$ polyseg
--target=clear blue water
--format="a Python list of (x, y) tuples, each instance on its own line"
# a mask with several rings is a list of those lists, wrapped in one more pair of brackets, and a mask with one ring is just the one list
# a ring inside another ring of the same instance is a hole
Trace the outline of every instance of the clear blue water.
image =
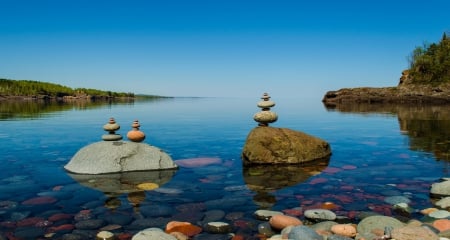
[[(306, 177), (295, 180), (278, 179), (256, 181), (259, 186), (254, 186), (254, 175), (250, 176), (247, 169), (243, 169), (240, 156), (247, 134), (256, 124), (251, 117), (259, 110), (255, 104), (260, 99), (209, 98), (176, 98), (156, 101), (101, 105), (89, 108), (77, 106), (63, 108), (59, 111), (48, 111), (2, 118), (0, 122), (0, 160), (2, 167), (0, 178), (0, 232), (8, 236), (18, 232), (17, 222), (34, 217), (46, 218), (57, 213), (77, 214), (84, 209), (92, 212), (91, 218), (105, 218), (109, 214), (120, 213), (129, 217), (116, 232), (135, 232), (139, 226), (164, 227), (163, 223), (171, 220), (190, 221), (199, 224), (207, 211), (222, 210), (226, 215), (220, 220), (229, 222), (242, 221), (250, 223), (254, 222), (253, 211), (260, 209), (284, 210), (301, 207), (305, 209), (318, 206), (326, 202), (331, 202), (338, 206), (334, 211), (343, 216), (355, 217), (354, 212), (371, 211), (395, 215), (384, 200), (387, 196), (403, 196), (409, 198), (413, 208), (420, 209), (432, 206), (428, 193), (431, 184), (440, 178), (448, 176), (449, 137), (450, 126), (448, 112), (440, 108), (430, 110), (414, 107), (399, 110), (353, 111), (327, 110), (321, 102), (302, 99), (272, 99), (278, 104), (271, 110), (278, 113), (280, 119), (270, 126), (290, 128), (316, 136), (330, 143), (332, 150), (332, 155), (327, 165), (319, 168), (305, 167)], [(139, 205), (143, 212), (133, 207), (126, 194), (105, 192), (80, 184), (65, 172), (63, 167), (81, 147), (101, 140), (102, 126), (113, 116), (121, 126), (119, 133), (125, 136), (133, 120), (138, 119), (146, 136), (145, 142), (165, 150), (174, 160), (205, 157), (221, 159), (222, 164), (193, 168), (181, 168), (175, 171), (160, 191), (146, 191)], [(50, 204), (23, 204), (28, 200), (40, 196), (51, 196), (57, 201)], [(249, 237), (256, 235), (256, 229), (249, 224), (247, 229), (235, 222), (236, 232)], [(164, 219), (156, 223), (136, 224), (136, 219)], [(75, 219), (62, 222), (52, 222), (53, 228), (59, 224), (75, 224)], [(104, 203), (116, 199), (120, 204), (113, 208)], [(288, 173), (303, 172), (301, 166)], [(69, 231), (54, 235), (56, 239)], [(102, 225), (114, 224), (118, 222), (108, 221)], [(162, 213), (152, 215), (156, 208)], [(192, 210), (188, 213), (184, 212), (185, 207)], [(3, 108), (2, 116), (8, 116)], [(43, 232), (49, 232), (48, 226)]]

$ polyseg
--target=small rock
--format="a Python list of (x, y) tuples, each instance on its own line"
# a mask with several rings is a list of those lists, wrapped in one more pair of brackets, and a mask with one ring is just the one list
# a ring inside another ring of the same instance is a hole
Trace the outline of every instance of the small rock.
[(357, 231), (354, 225), (350, 224), (336, 224), (331, 227), (331, 231), (335, 234), (336, 234), (348, 237), (355, 237), (357, 232)]
[(375, 231), (380, 231), (384, 232), (385, 227), (399, 228), (404, 226), (405, 224), (396, 219), (392, 217), (384, 216), (371, 216), (361, 220), (357, 226), (357, 232), (361, 234), (369, 233), (373, 233)]
[(353, 240), (353, 238), (348, 237), (340, 235), (330, 235), (329, 237), (328, 235), (326, 239), (329, 240)]
[(298, 218), (284, 215), (275, 215), (271, 217), (269, 221), (271, 227), (280, 230), (288, 226), (295, 226), (302, 225), (302, 223)]
[(435, 205), (443, 209), (445, 209), (449, 207), (450, 207), (450, 197), (446, 197), (442, 199), (441, 199), (435, 203)]
[(430, 191), (430, 195), (433, 197), (450, 196), (450, 183), (449, 179), (444, 181), (432, 184)]
[(274, 230), (270, 225), (269, 222), (263, 222), (258, 225), (258, 233), (266, 237), (270, 237), (275, 235), (276, 234)]
[(262, 210), (256, 210), (254, 214), (257, 219), (259, 220), (268, 221), (272, 216), (277, 215), (284, 215), (283, 213), (278, 211)]
[(389, 196), (384, 199), (385, 202), (390, 204), (393, 205), (401, 203), (410, 203), (411, 201), (410, 199), (404, 196)]
[(172, 221), (168, 223), (166, 227), (166, 231), (167, 233), (176, 232), (180, 232), (190, 237), (191, 237), (202, 232), (202, 228), (198, 226), (194, 225), (189, 222), (184, 222)]
[(232, 231), (232, 227), (230, 224), (223, 222), (208, 222), (204, 227), (206, 232), (212, 233), (216, 233), (221, 234), (228, 233)]
[(432, 212), (427, 216), (437, 219), (441, 219), (446, 218), (450, 216), (450, 212), (449, 212), (445, 210), (439, 210)]
[(149, 228), (139, 232), (132, 237), (132, 240), (147, 240), (151, 239), (166, 240), (177, 240), (177, 238), (169, 234), (165, 233), (161, 230), (156, 228)]
[(310, 220), (318, 222), (323, 221), (332, 221), (336, 219), (336, 214), (329, 210), (323, 209), (309, 209), (311, 210), (307, 210), (304, 212), (304, 216)]
[(108, 231), (103, 231), (99, 232), (96, 236), (98, 240), (113, 240), (114, 238), (114, 234)]
[(87, 220), (83, 220), (76, 223), (75, 226), (78, 229), (89, 230), (93, 230), (98, 229), (104, 226), (105, 222), (104, 220), (100, 219), (91, 219)]
[(450, 220), (448, 219), (439, 219), (435, 221), (434, 221), (432, 225), (441, 232), (445, 231), (450, 230)]
[(288, 236), (289, 239), (302, 240), (323, 240), (323, 237), (318, 234), (313, 230), (310, 228), (306, 226), (301, 225), (299, 226), (293, 227), (289, 233)]
[(404, 226), (406, 227), (394, 228), (391, 232), (391, 238), (401, 240), (405, 239), (406, 240), (411, 239), (432, 240), (436, 240), (440, 238), (434, 233), (428, 229), (427, 228), (410, 226)]

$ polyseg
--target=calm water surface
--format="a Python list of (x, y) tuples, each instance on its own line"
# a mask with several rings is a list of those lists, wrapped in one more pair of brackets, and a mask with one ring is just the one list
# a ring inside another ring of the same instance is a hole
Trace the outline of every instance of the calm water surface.
[[(58, 239), (76, 229), (60, 230), (58, 226), (74, 224), (82, 218), (103, 220), (99, 227), (110, 227), (114, 233), (133, 233), (148, 227), (164, 227), (169, 220), (188, 221), (200, 225), (206, 221), (225, 221), (235, 226), (235, 232), (250, 238), (257, 236), (258, 221), (253, 216), (254, 210), (265, 209), (284, 211), (323, 207), (325, 203), (333, 203), (333, 211), (356, 222), (358, 213), (372, 211), (388, 215), (396, 214), (385, 200), (389, 197), (400, 196), (408, 198), (413, 208), (420, 209), (432, 206), (428, 193), (431, 184), (440, 178), (449, 176), (450, 111), (443, 107), (351, 105), (326, 109), (321, 102), (302, 99), (273, 99), (277, 104), (272, 110), (278, 113), (280, 119), (271, 126), (291, 128), (322, 138), (331, 144), (332, 155), (329, 161), (306, 166), (270, 168), (258, 167), (243, 169), (240, 156), (247, 134), (256, 124), (251, 117), (259, 110), (256, 106), (257, 99), (207, 98), (177, 98), (142, 102), (110, 104), (66, 104), (0, 103), (0, 145), (2, 172), (0, 176), (0, 233), (6, 236), (28, 236), (22, 231), (30, 231), (36, 238), (50, 232), (55, 233), (51, 238)], [(125, 136), (133, 120), (138, 119), (146, 136), (145, 142), (161, 148), (175, 159), (219, 158), (221, 163), (193, 168), (182, 168), (157, 174), (149, 172), (106, 176), (73, 176), (64, 171), (63, 167), (81, 147), (101, 140), (102, 126), (113, 116), (121, 126), (119, 133)], [(144, 192), (136, 190), (135, 184), (151, 181), (161, 183), (160, 189)], [(26, 219), (47, 219), (45, 224), (26, 224)], [(57, 219), (53, 216), (59, 213), (70, 214), (71, 218)], [(122, 228), (113, 229), (117, 224)]]

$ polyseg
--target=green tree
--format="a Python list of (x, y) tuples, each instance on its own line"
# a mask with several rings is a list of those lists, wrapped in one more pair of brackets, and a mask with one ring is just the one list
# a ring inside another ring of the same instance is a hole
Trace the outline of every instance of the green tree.
[(444, 33), (439, 43), (425, 44), (416, 48), (410, 56), (409, 60), (410, 62), (410, 74), (412, 78), (413, 83), (422, 83), (436, 85), (450, 82), (450, 39), (448, 38), (446, 33)]

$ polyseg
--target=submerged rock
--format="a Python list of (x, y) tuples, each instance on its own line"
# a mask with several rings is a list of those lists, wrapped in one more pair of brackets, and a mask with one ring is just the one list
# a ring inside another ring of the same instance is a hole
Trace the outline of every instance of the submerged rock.
[(297, 164), (327, 158), (331, 155), (331, 146), (326, 142), (316, 137), (297, 131), (286, 128), (262, 127), (255, 127), (249, 134), (243, 149), (242, 157), (243, 159), (244, 165), (261, 164)]

